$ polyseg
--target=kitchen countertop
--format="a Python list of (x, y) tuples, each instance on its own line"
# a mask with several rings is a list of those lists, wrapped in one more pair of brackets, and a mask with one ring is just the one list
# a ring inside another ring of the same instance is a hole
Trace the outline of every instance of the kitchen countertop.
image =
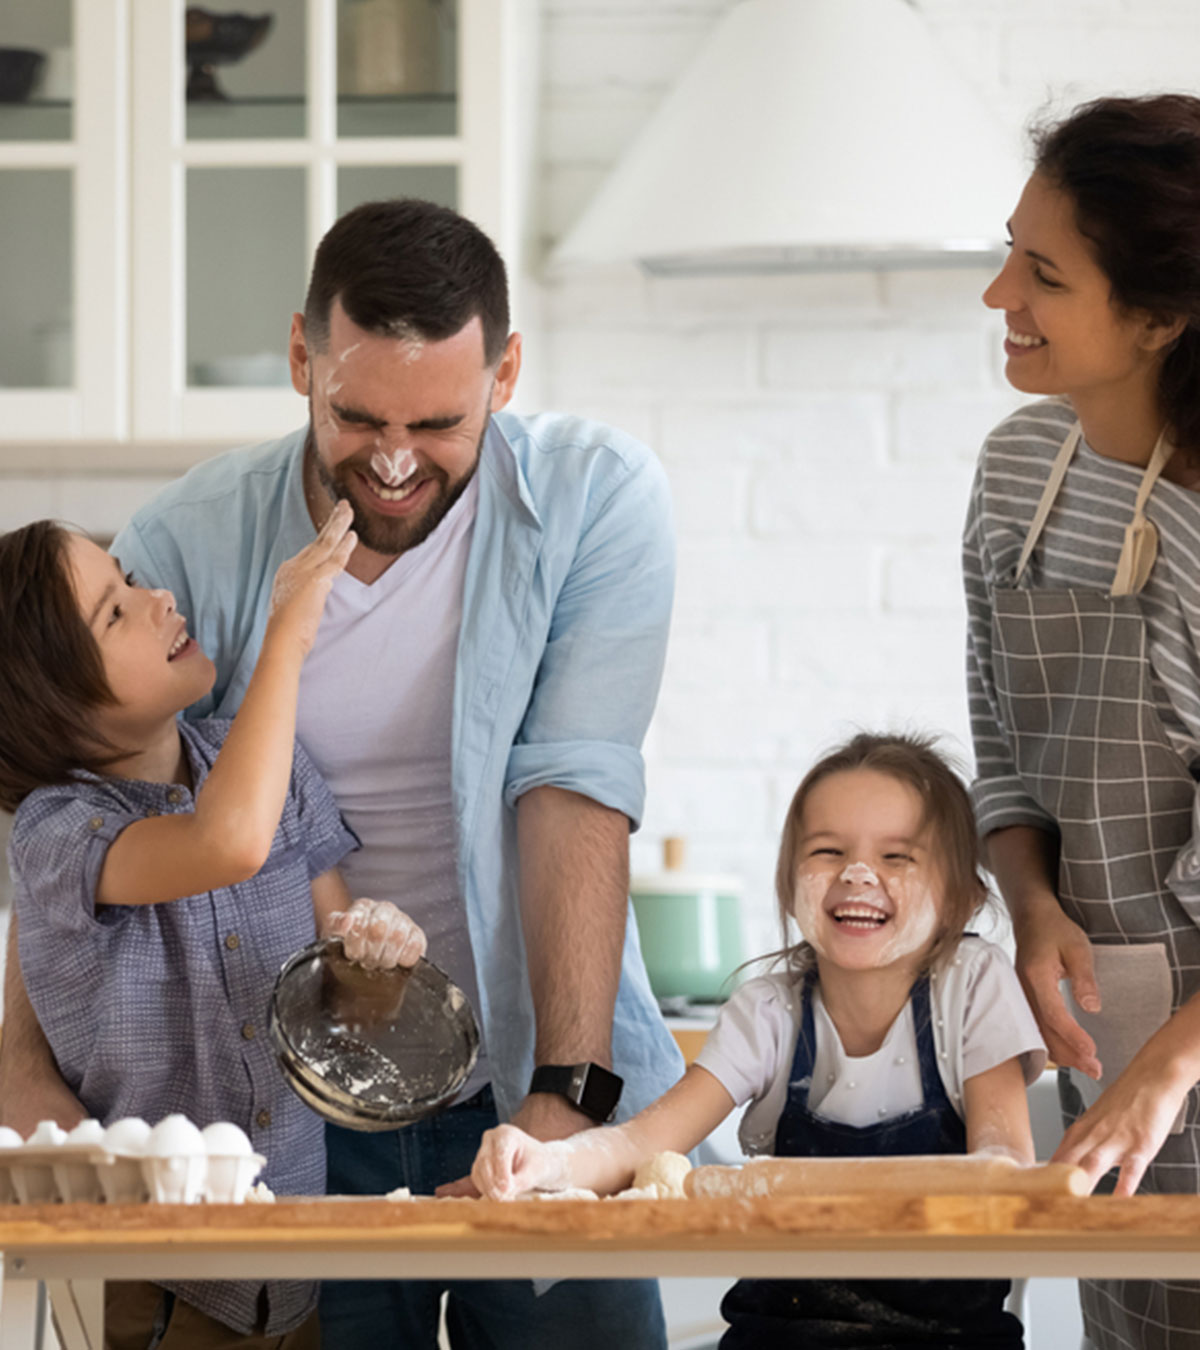
[(938, 1196), (860, 1193), (832, 1196), (610, 1201), (563, 1200), (502, 1203), (480, 1200), (313, 1199), (236, 1206), (80, 1205), (0, 1208), (0, 1249), (3, 1255), (0, 1344), (8, 1349), (30, 1344), (32, 1281), (46, 1280), (66, 1350), (101, 1350), (104, 1279), (191, 1278), (454, 1278), (712, 1276), (899, 1278), (1061, 1276), (1200, 1279), (1200, 1196), (1076, 1197), (1056, 1195)]

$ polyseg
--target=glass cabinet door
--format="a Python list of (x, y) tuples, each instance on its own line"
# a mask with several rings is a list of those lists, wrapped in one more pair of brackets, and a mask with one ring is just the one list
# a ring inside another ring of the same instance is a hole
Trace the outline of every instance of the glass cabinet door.
[(304, 418), (304, 404), (290, 388), (286, 341), (292, 313), (302, 308), (312, 250), (338, 214), (361, 201), (384, 196), (418, 195), (458, 207), (464, 150), (458, 106), (459, 8), (481, 0), (276, 0), (270, 14), (188, 4), (183, 0), (134, 0), (134, 148), (134, 436), (247, 438), (281, 433)]
[[(5, 323), (0, 327), (0, 408), (5, 439), (121, 436), (126, 428), (127, 303), (119, 213), (126, 185), (122, 171), (124, 31), (118, 11), (121, 0), (6, 0), (0, 11), (0, 268)], [(82, 72), (75, 55), (86, 48), (92, 60)]]

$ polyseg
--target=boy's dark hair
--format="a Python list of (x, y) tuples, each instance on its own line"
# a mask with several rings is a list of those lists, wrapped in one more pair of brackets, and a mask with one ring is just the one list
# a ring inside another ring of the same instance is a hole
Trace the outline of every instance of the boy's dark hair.
[(68, 782), (81, 770), (102, 773), (115, 757), (114, 750), (88, 728), (88, 712), (115, 700), (107, 681), (99, 648), (80, 614), (67, 559), (68, 530), (54, 521), (38, 521), (0, 536), (0, 808), (11, 812), (36, 788)]
[(354, 324), (372, 333), (439, 341), (452, 337), (477, 315), (482, 322), (485, 364), (491, 367), (500, 361), (508, 338), (510, 322), (506, 268), (492, 241), (472, 222), (448, 208), (412, 197), (363, 203), (338, 219), (320, 242), (315, 255), (304, 311), (305, 338), (313, 351), (324, 351), (328, 345), (331, 307), (336, 298)]
[(818, 761), (800, 783), (786, 815), (776, 870), (776, 889), (785, 948), (777, 954), (793, 971), (805, 968), (812, 956), (808, 943), (789, 944), (789, 924), (794, 912), (796, 862), (805, 803), (816, 784), (837, 773), (865, 769), (884, 774), (915, 790), (923, 802), (922, 826), (931, 830), (933, 852), (941, 867), (946, 884), (941, 928), (926, 965), (931, 967), (954, 948), (969, 922), (989, 897), (980, 869), (980, 849), (973, 808), (964, 783), (934, 746), (935, 738), (911, 734), (879, 734), (862, 732)]
[(1166, 351), (1159, 372), (1158, 396), (1176, 446), (1193, 464), (1200, 463), (1200, 99), (1187, 94), (1102, 98), (1080, 106), (1062, 121), (1033, 130), (1035, 169), (1068, 194), (1074, 204), (1077, 226), (1092, 246), (1098, 264), (1110, 282), (1113, 302), (1124, 311), (1141, 311), (1164, 321), (1184, 319), (1185, 328)]

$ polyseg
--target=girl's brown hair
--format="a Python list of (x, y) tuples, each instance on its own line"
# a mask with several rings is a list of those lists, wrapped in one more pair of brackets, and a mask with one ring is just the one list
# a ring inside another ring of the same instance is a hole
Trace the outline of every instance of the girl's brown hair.
[(98, 645), (80, 614), (67, 559), (68, 530), (53, 521), (38, 521), (0, 536), (0, 808), (12, 812), (33, 789), (70, 781), (80, 770), (101, 773), (117, 756), (114, 749), (88, 727), (90, 710), (116, 702), (107, 681)]
[(789, 925), (794, 911), (796, 862), (805, 805), (816, 784), (837, 773), (867, 769), (890, 777), (913, 789), (923, 802), (922, 828), (929, 829), (932, 849), (941, 869), (945, 885), (940, 931), (926, 963), (932, 967), (955, 947), (971, 919), (988, 899), (988, 890), (980, 869), (980, 850), (973, 809), (965, 786), (950, 764), (935, 749), (933, 736), (863, 733), (817, 761), (800, 783), (786, 814), (776, 872), (776, 890), (785, 947), (774, 955), (796, 973), (806, 969), (812, 959), (812, 950), (807, 942), (790, 943)]

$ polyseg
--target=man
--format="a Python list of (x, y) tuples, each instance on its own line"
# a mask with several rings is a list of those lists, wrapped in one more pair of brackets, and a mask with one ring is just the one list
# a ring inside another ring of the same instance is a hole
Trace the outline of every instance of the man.
[[(294, 387), (309, 399), (309, 427), (268, 444), (201, 464), (136, 515), (113, 548), (140, 580), (169, 588), (219, 671), (213, 693), (188, 715), (233, 715), (254, 667), (275, 567), (318, 529), (340, 497), (351, 502), (359, 543), (332, 596), (302, 678), (298, 732), (363, 846), (344, 866), (353, 893), (395, 900), (427, 931), (430, 955), (465, 990), (481, 1021), (482, 1056), (456, 1107), (400, 1132), (374, 1135), (327, 1130), (330, 1192), (383, 1193), (397, 1186), (470, 1194), (467, 1176), (481, 1132), (503, 1117), (542, 1138), (564, 1137), (609, 1115), (616, 1087), (610, 1068), (626, 1080), (620, 1114), (638, 1110), (675, 1080), (682, 1066), (651, 998), (628, 910), (628, 836), (644, 802), (640, 746), (660, 680), (674, 576), (665, 476), (646, 448), (603, 426), (553, 415), (525, 419), (505, 412), (521, 367), (521, 336), (510, 332), (505, 267), (488, 239), (460, 215), (424, 202), (402, 200), (362, 205), (337, 222), (318, 248), (304, 313), (293, 316), (289, 353)], [(529, 1281), (454, 1283), (446, 1313), (456, 1347), (660, 1346), (665, 1340), (654, 1282), (560, 1282), (537, 1298)], [(321, 1299), (325, 1350), (435, 1343), (441, 1286), (430, 1283), (329, 1282)], [(10, 961), (6, 1008), (18, 1048), (3, 1066), (7, 1085), (36, 1073), (37, 1042)]]

